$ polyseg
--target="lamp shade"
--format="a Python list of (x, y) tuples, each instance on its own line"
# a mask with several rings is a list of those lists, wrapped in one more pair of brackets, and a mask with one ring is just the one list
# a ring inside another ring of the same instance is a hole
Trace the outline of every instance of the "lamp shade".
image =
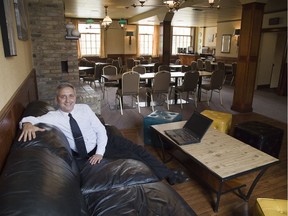
[(128, 22), (124, 19), (120, 19), (118, 22), (122, 29), (123, 27), (124, 29), (124, 27), (127, 23)]
[(134, 36), (134, 32), (130, 31), (127, 31), (126, 34), (126, 36)]

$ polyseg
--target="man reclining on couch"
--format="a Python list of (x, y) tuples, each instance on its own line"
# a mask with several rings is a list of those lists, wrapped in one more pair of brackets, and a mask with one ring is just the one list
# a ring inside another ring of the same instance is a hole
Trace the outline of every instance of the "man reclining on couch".
[[(22, 131), (18, 141), (26, 141), (36, 138), (36, 132), (42, 132), (46, 130), (34, 125), (38, 123), (46, 123), (57, 126), (65, 135), (68, 141), (74, 157), (76, 158), (80, 169), (87, 160), (93, 165), (100, 163), (103, 157), (108, 158), (117, 158), (134, 159), (142, 161), (152, 169), (159, 179), (164, 179), (165, 177), (170, 184), (180, 183), (184, 181), (185, 179), (181, 172), (173, 171), (169, 169), (152, 155), (144, 148), (120, 136), (113, 136), (107, 137), (107, 133), (105, 127), (87, 104), (76, 104), (76, 91), (73, 85), (66, 83), (62, 83), (57, 87), (56, 100), (59, 109), (55, 111), (51, 111), (44, 115), (37, 117), (29, 116), (23, 118), (20, 122), (20, 127)], [(74, 131), (78, 128), (77, 132)], [(75, 133), (79, 133), (76, 136)]]

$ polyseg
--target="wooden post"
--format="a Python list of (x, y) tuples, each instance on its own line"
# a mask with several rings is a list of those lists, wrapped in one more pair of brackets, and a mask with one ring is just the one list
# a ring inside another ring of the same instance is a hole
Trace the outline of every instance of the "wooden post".
[(260, 42), (263, 17), (264, 9), (265, 4), (263, 2), (259, 3), (253, 2), (254, 3), (243, 4), (242, 9), (241, 30), (241, 34), (239, 48), (239, 52), (237, 66), (237, 73), (235, 79), (235, 85), (233, 101), (231, 108), (233, 110), (244, 113), (245, 112), (252, 112), (253, 108), (252, 107), (256, 76)]

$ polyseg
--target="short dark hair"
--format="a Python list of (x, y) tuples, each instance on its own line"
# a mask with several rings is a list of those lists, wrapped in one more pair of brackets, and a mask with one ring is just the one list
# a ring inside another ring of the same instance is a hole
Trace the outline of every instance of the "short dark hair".
[(71, 83), (65, 82), (66, 83), (61, 83), (57, 86), (56, 90), (56, 94), (58, 95), (60, 90), (64, 88), (68, 87), (73, 89), (76, 95), (76, 89), (75, 88)]

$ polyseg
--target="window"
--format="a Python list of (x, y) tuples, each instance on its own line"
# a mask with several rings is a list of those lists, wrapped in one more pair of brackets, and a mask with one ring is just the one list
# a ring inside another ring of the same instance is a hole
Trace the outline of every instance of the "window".
[(100, 24), (78, 24), (78, 29), (81, 34), (81, 38), (79, 39), (80, 45), (81, 54), (84, 56), (95, 55), (99, 56), (100, 54), (101, 34), (100, 28), (101, 28)]
[(153, 43), (154, 26), (139, 26), (138, 32), (139, 31), (138, 35), (139, 47), (139, 54), (142, 55), (152, 55)]
[(189, 46), (191, 51), (191, 49), (193, 49), (193, 45), (192, 41), (193, 37), (193, 28), (187, 27), (173, 27), (173, 31), (172, 46), (172, 55), (176, 55), (178, 52), (178, 48), (184, 48), (187, 50)]

